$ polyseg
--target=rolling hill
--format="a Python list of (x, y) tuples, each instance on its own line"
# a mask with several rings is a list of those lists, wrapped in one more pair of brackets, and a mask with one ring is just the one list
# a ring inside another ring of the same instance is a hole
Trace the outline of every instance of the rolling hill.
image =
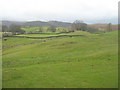
[(2, 21), (2, 25), (4, 25), (9, 26), (13, 24), (17, 25), (26, 26), (30, 26), (34, 27), (39, 26), (51, 26), (62, 27), (66, 27), (71, 26), (71, 23), (66, 22), (54, 21), (42, 22), (44, 21), (32, 21), (26, 22), (12, 21)]

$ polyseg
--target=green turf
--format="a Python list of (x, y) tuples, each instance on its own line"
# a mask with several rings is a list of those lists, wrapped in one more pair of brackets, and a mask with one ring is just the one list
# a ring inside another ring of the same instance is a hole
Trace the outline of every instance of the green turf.
[(28, 31), (39, 31), (39, 27), (28, 27), (24, 28), (21, 28), (22, 30), (30, 32)]
[(57, 33), (52, 34), (54, 33), (50, 34), (51, 33), (47, 34), (49, 33), (41, 34), (26, 34), (14, 35), (15, 36), (19, 36), (32, 37), (47, 37), (54, 36), (67, 35), (92, 35), (90, 33), (81, 31), (75, 31), (77, 32), (70, 33), (66, 33), (56, 34)]
[[(37, 42), (43, 40), (41, 39), (34, 39), (24, 38), (10, 37), (6, 37), (4, 38), (3, 38), (3, 42), (2, 46), (5, 47), (7, 47), (17, 45), (24, 45), (25, 44)], [(6, 42), (4, 39), (7, 39)]]
[(45, 32), (50, 33), (54, 33), (65, 32), (69, 31), (69, 29), (64, 27), (56, 27), (56, 32), (52, 32), (47, 29), (50, 27), (46, 26), (41, 26), (43, 27), (28, 27), (20, 28), (23, 30), (27, 32), (39, 32), (40, 28), (42, 29), (42, 33), (47, 33)]
[(117, 31), (113, 31), (115, 32), (110, 32), (102, 34), (93, 34), (85, 33), (86, 36), (78, 37), (74, 37), (58, 38), (58, 39), (36, 44), (30, 45), (26, 45), (21, 47), (17, 47), (5, 49), (3, 49), (3, 87), (10, 88), (8, 87), (23, 88), (117, 88), (118, 86), (118, 54)]
[(33, 37), (44, 37), (55, 36), (59, 36), (57, 35), (52, 35), (40, 34), (22, 34), (20, 35), (14, 35), (16, 36), (20, 36)]

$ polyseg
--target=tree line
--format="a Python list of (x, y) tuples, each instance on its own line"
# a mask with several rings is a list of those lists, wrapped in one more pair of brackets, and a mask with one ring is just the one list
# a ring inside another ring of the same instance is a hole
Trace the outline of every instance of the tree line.
[[(71, 25), (71, 29), (70, 27), (69, 31), (67, 31), (63, 29), (62, 32), (74, 32), (76, 30), (85, 31), (93, 33), (100, 31), (99, 30), (95, 28), (91, 28), (87, 26), (87, 24), (80, 20), (78, 20), (74, 21)], [(12, 25), (8, 27), (8, 26), (3, 25), (2, 28), (2, 32), (6, 33), (7, 32), (11, 32), (13, 34), (23, 34), (26, 32), (20, 28), (22, 27), (18, 25)], [(52, 32), (56, 32), (57, 29), (56, 28), (58, 27), (54, 26), (50, 26), (49, 28), (48, 26), (48, 31)], [(110, 23), (109, 23), (107, 28), (107, 32), (108, 30), (109, 32), (113, 30), (111, 28), (112, 24)], [(38, 32), (43, 32), (42, 26), (41, 28), (40, 26)]]
[(21, 26), (17, 25), (10, 25), (9, 27), (4, 25), (2, 27), (2, 32), (7, 33), (11, 32), (13, 34), (20, 33), (18, 34), (23, 34), (25, 31), (21, 29)]

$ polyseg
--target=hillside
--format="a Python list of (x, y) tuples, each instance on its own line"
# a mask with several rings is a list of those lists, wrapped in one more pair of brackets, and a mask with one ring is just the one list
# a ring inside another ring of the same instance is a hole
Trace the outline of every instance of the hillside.
[[(103, 29), (107, 29), (108, 28), (108, 24), (89, 24), (88, 27), (95, 28)], [(111, 28), (113, 29), (111, 30), (118, 30), (118, 25), (113, 24)]]
[[(110, 32), (99, 34), (93, 34), (86, 32), (78, 32), (70, 33), (68, 34), (83, 35), (85, 36), (73, 37), (65, 37), (49, 39), (48, 41), (35, 43), (34, 42), (34, 40), (39, 41), (39, 39), (20, 38), (12, 37), (14, 38), (8, 37), (7, 36), (7, 41), (3, 41), (3, 45), (7, 46), (12, 45), (17, 45), (19, 46), (11, 46), (13, 47), (3, 49), (3, 88), (117, 88), (118, 86), (118, 36), (118, 32), (116, 31), (112, 31), (114, 32)], [(21, 46), (19, 45), (20, 43), (24, 45)], [(33, 43), (33, 44), (26, 44), (28, 43)]]
[(22, 25), (26, 22), (14, 21), (10, 21), (4, 20), (6, 21), (2, 21), (2, 25), (4, 25), (9, 26), (13, 24), (16, 25)]
[(9, 26), (13, 24), (17, 25), (26, 26), (30, 26), (34, 27), (39, 26), (50, 26), (63, 27), (67, 27), (71, 26), (71, 23), (66, 22), (52, 21), (45, 22), (41, 21), (32, 21), (26, 22), (12, 21), (2, 21), (2, 25), (4, 25)]
[[(14, 21), (2, 21), (2, 25), (4, 25), (9, 26), (13, 24), (17, 25), (26, 26), (31, 27), (29, 26), (33, 27), (46, 26), (50, 26), (63, 27), (69, 27), (73, 24), (68, 22), (52, 21), (45, 22), (41, 21), (31, 21), (27, 22), (26, 20), (26, 22)], [(103, 29), (107, 29), (108, 28), (108, 24), (104, 24), (100, 23), (101, 24), (88, 24), (87, 26), (92, 28)], [(113, 29), (111, 30), (118, 30), (118, 25), (113, 24), (111, 28)]]

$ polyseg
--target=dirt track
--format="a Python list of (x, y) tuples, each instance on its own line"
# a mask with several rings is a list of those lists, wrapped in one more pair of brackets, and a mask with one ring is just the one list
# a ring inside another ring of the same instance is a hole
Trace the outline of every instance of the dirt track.
[[(56, 36), (44, 37), (30, 37), (18, 36), (11, 36), (14, 37), (25, 38), (38, 39), (46, 39), (48, 40), (44, 40), (36, 42), (24, 44), (14, 45), (12, 46), (2, 47), (2, 49), (16, 47), (21, 46), (34, 44), (48, 41), (53, 40), (58, 40), (56, 39), (52, 39), (50, 38), (59, 37), (72, 37), (81, 36), (85, 36), (83, 35), (59, 35), (61, 36)], [(48, 39), (49, 38), (51, 39)]]

